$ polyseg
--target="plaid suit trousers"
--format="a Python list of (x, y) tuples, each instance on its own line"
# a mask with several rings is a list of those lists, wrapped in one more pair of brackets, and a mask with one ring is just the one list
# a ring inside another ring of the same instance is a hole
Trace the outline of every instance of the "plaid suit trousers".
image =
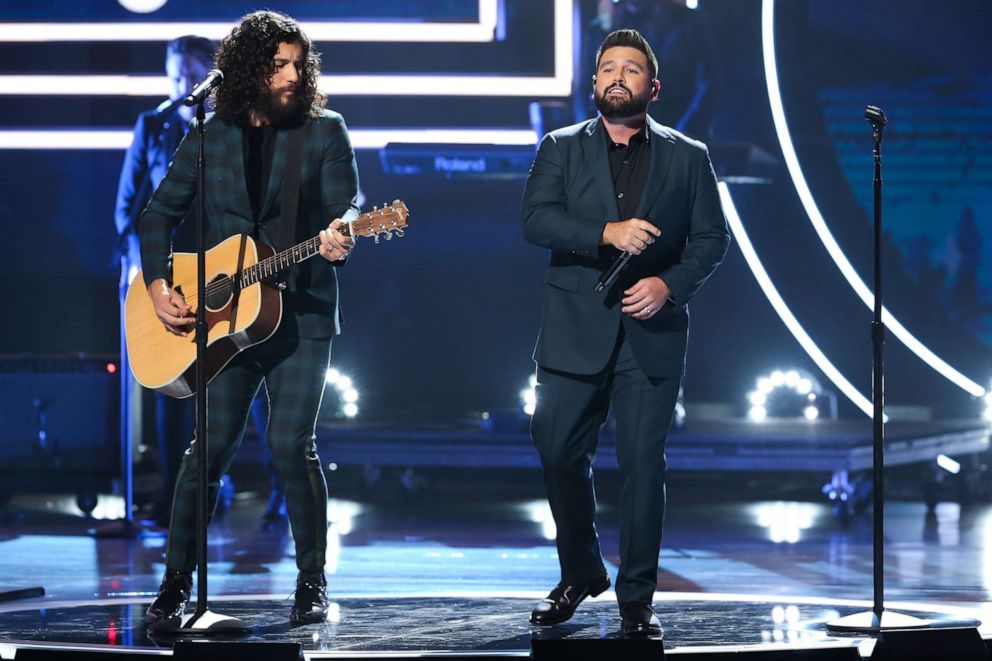
[[(322, 572), (325, 561), (327, 525), (327, 487), (315, 444), (315, 424), (323, 392), (332, 339), (299, 338), (294, 325), (285, 321), (271, 338), (240, 353), (208, 385), (208, 499), (211, 515), (216, 505), (221, 476), (227, 472), (241, 443), (253, 398), (264, 380), (268, 394), (270, 415), (266, 438), (276, 466), (284, 482), (287, 511), (295, 542), (297, 567), (302, 570)], [(196, 564), (196, 438), (184, 454), (175, 488), (166, 557), (166, 569), (192, 571)]]

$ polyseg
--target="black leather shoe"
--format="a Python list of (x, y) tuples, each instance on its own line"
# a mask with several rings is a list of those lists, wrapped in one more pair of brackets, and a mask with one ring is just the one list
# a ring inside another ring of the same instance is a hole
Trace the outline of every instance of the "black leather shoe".
[(291, 610), (290, 620), (292, 624), (305, 624), (325, 621), (328, 613), (328, 598), (326, 592), (326, 579), (323, 572), (300, 571), (297, 579), (294, 604)]
[(161, 584), (156, 598), (146, 612), (146, 619), (150, 623), (165, 619), (180, 617), (185, 613), (186, 605), (191, 595), (192, 583), (192, 572), (179, 570), (171, 571), (167, 570)]
[(552, 590), (549, 595), (534, 608), (529, 619), (532, 624), (545, 626), (557, 624), (566, 621), (571, 618), (579, 604), (588, 596), (595, 597), (607, 590), (611, 584), (609, 575), (605, 575), (586, 584), (572, 586), (561, 583)]
[(660, 636), (664, 634), (658, 618), (649, 604), (631, 603), (620, 606), (621, 620), (621, 633), (625, 635), (640, 636)]

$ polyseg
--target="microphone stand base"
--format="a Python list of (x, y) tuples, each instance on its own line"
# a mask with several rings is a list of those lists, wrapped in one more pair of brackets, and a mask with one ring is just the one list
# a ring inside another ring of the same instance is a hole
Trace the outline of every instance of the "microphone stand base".
[(935, 626), (935, 621), (891, 611), (883, 610), (881, 617), (873, 610), (869, 610), (842, 617), (826, 623), (827, 631), (842, 632), (879, 632), (884, 630), (901, 629), (923, 629)]

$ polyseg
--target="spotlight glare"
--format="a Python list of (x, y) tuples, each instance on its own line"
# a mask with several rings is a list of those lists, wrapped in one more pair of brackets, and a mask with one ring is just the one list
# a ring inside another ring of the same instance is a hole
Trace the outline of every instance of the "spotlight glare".
[(536, 408), (536, 403), (527, 402), (523, 407), (525, 414), (530, 415), (534, 415)]
[(764, 377), (757, 380), (757, 390), (762, 393), (766, 395), (770, 393), (774, 388), (774, 387), (770, 379), (766, 377)]
[(339, 392), (345, 392), (353, 387), (352, 381), (350, 377), (344, 375), (340, 375), (336, 382), (336, 386)]
[(806, 378), (801, 378), (795, 386), (797, 391), (801, 395), (805, 395), (812, 392), (812, 383), (810, 379)]
[(325, 375), (325, 379), (327, 383), (332, 385), (336, 384), (340, 377), (341, 376), (338, 370), (333, 368), (328, 368)]
[(520, 393), (521, 398), (525, 404), (536, 404), (536, 392), (532, 389), (523, 389)]
[(800, 381), (800, 377), (799, 373), (795, 370), (790, 370), (785, 373), (785, 385), (791, 388), (797, 388)]
[(767, 416), (767, 412), (765, 408), (761, 406), (753, 406), (749, 411), (749, 417), (753, 420), (759, 422), (764, 420)]
[(359, 395), (357, 391), (353, 388), (349, 388), (343, 392), (341, 396), (343, 400), (347, 403), (354, 403), (358, 401)]
[(814, 406), (807, 406), (804, 410), (804, 416), (807, 420), (812, 421), (817, 419), (819, 415), (819, 410)]
[(355, 417), (358, 413), (358, 406), (353, 402), (349, 402), (344, 405), (343, 410), (344, 415), (349, 418)]
[(948, 472), (955, 475), (959, 473), (961, 469), (960, 463), (944, 454), (940, 454), (937, 458), (937, 464), (942, 468)]
[(529, 378), (529, 386), (532, 388), (536, 388), (537, 384), (537, 379), (536, 375), (531, 375)]
[(748, 394), (748, 398), (750, 402), (753, 406), (764, 406), (767, 400), (767, 397), (765, 393), (758, 391), (754, 391)]
[(992, 407), (989, 408), (985, 410), (984, 416), (987, 421), (992, 422)]
[(779, 370), (775, 370), (770, 377), (771, 382), (773, 386), (778, 387), (784, 385), (786, 382), (786, 377), (784, 373)]

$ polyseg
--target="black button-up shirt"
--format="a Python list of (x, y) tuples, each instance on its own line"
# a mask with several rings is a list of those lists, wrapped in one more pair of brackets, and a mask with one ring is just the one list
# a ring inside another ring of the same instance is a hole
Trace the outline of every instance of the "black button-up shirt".
[(627, 145), (614, 143), (604, 127), (604, 131), (617, 203), (620, 216), (617, 220), (623, 221), (634, 217), (643, 195), (650, 168), (650, 141), (646, 123), (640, 131), (632, 136)]

